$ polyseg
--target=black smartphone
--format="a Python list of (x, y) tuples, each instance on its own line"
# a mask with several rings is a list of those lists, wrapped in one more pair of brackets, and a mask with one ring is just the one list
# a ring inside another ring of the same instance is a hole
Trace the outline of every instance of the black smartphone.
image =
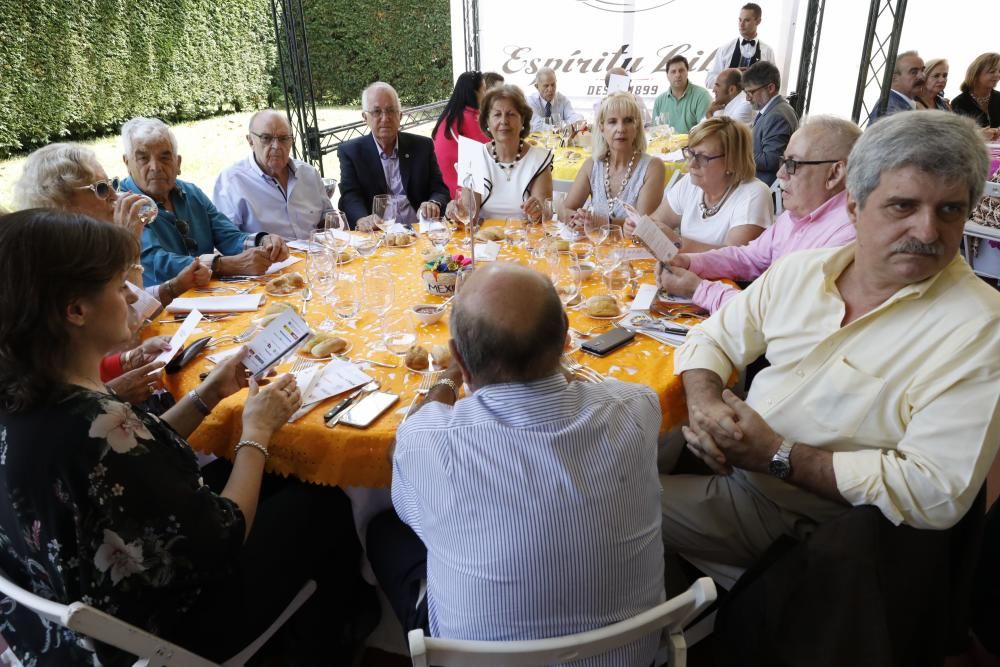
[(581, 349), (586, 352), (596, 356), (604, 356), (635, 338), (635, 333), (619, 327), (614, 327), (612, 330), (591, 339), (581, 345)]
[(167, 374), (173, 374), (178, 372), (199, 354), (211, 340), (211, 336), (207, 336), (196, 340), (186, 347), (179, 350), (172, 360), (166, 365), (164, 369)]

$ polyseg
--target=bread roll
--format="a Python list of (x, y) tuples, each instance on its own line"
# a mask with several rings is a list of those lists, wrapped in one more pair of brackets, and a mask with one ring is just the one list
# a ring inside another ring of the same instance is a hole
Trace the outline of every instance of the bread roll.
[(429, 366), (429, 356), (427, 350), (421, 346), (417, 345), (413, 345), (408, 350), (404, 358), (405, 365), (410, 368), (416, 370), (426, 370)]
[(292, 304), (285, 302), (271, 302), (265, 310), (265, 315), (278, 314), (282, 313), (285, 310), (295, 308)]
[(345, 339), (338, 337), (332, 337), (319, 343), (312, 348), (311, 354), (316, 357), (325, 357), (334, 354), (338, 354), (347, 349), (348, 344)]
[(449, 347), (442, 345), (433, 345), (431, 349), (430, 354), (435, 364), (439, 368), (447, 368), (451, 366), (452, 360), (452, 356)]
[(600, 317), (613, 317), (620, 314), (620, 310), (617, 301), (611, 295), (597, 295), (589, 298), (584, 305), (583, 308), (588, 315)]
[(485, 242), (492, 241), (494, 242), (503, 240), (505, 237), (505, 233), (502, 227), (495, 226), (481, 229), (477, 232), (476, 237), (479, 240)]
[(305, 281), (302, 275), (296, 272), (293, 272), (286, 275), (285, 277), (291, 287), (299, 289), (303, 288), (305, 285)]

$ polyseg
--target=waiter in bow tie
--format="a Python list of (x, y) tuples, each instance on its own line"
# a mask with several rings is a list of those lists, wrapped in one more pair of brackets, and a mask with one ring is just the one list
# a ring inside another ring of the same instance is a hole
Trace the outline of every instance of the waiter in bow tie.
[(760, 61), (775, 62), (773, 49), (758, 38), (757, 31), (762, 19), (762, 9), (757, 3), (747, 3), (741, 9), (738, 22), (739, 30), (739, 37), (734, 40), (729, 40), (717, 49), (706, 78), (706, 88), (711, 89), (714, 85), (716, 79), (720, 72), (728, 68), (736, 68), (743, 70)]

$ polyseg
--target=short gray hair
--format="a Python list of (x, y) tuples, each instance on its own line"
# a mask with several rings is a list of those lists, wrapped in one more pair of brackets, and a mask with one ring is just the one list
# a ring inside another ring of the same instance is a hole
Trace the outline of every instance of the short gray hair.
[(828, 154), (825, 159), (841, 159), (845, 160), (862, 133), (860, 127), (851, 121), (831, 115), (811, 115), (803, 118), (799, 125), (799, 131), (808, 128), (815, 137), (814, 144), (819, 146)]
[(568, 324), (562, 304), (552, 284), (547, 279), (541, 302), (525, 308), (523, 315), (535, 319), (525, 332), (514, 332), (497, 322), (497, 318), (482, 309), (467, 306), (460, 293), (453, 303), (449, 325), (455, 346), (475, 384), (479, 387), (504, 382), (529, 381), (547, 376), (558, 368), (565, 342)]
[(989, 170), (989, 160), (984, 143), (976, 125), (969, 119), (949, 112), (935, 110), (916, 113), (900, 113), (887, 116), (866, 130), (851, 151), (848, 162), (847, 188), (851, 197), (863, 208), (869, 195), (879, 186), (881, 174), (905, 167), (912, 167), (935, 176), (948, 183), (963, 182), (967, 185), (970, 209), (979, 202)]
[(368, 103), (371, 94), (378, 90), (387, 90), (393, 98), (397, 109), (401, 109), (401, 104), (396, 90), (388, 83), (380, 81), (376, 81), (364, 89), (361, 94), (362, 110), (367, 112), (371, 110)]
[(536, 86), (540, 78), (544, 73), (544, 75), (551, 74), (556, 79), (556, 73), (554, 69), (550, 67), (542, 67), (537, 70), (534, 80), (533, 80), (532, 84)]
[(175, 157), (179, 155), (177, 139), (170, 127), (164, 122), (157, 118), (135, 117), (126, 122), (121, 129), (121, 133), (123, 148), (123, 154), (128, 158), (132, 157), (135, 143), (144, 143), (153, 139), (169, 139)]
[(39, 149), (30, 154), (24, 164), (22, 175), (14, 187), (15, 204), (19, 209), (32, 208), (43, 208), (66, 209), (73, 190), (78, 187), (93, 183), (100, 165), (93, 150), (80, 144), (62, 143), (54, 143)]
[(894, 75), (898, 75), (902, 73), (899, 67), (899, 62), (905, 57), (915, 57), (920, 58), (919, 53), (915, 50), (908, 50), (903, 52), (898, 53), (894, 62)]

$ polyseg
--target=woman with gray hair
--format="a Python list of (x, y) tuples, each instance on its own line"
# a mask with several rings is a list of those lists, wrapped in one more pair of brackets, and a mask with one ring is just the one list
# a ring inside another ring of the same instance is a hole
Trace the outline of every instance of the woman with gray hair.
[(593, 154), (583, 163), (558, 215), (572, 223), (582, 222), (586, 215), (581, 208), (589, 197), (596, 212), (610, 217), (612, 224), (622, 225), (626, 216), (625, 205), (634, 206), (640, 214), (647, 215), (656, 210), (662, 199), (664, 187), (664, 167), (662, 162), (646, 153), (646, 140), (639, 108), (632, 93), (616, 92), (609, 95), (602, 101), (596, 117), (596, 130), (593, 134)]
[[(15, 185), (15, 202), (19, 209), (46, 208), (84, 215), (126, 228), (140, 245), (143, 226), (138, 213), (148, 200), (144, 195), (117, 192), (118, 178), (109, 178), (90, 148), (78, 144), (55, 143), (34, 151), (26, 160), (22, 175)], [(156, 369), (150, 364), (166, 346), (168, 337), (153, 337), (124, 351), (108, 356), (102, 366), (103, 377), (121, 398), (137, 404), (149, 399), (160, 387), (159, 382), (150, 380), (148, 374)], [(193, 287), (207, 284), (211, 277), (210, 269), (195, 261), (172, 279), (146, 289), (165, 307), (174, 299)], [(126, 278), (140, 288), (143, 283), (141, 265), (135, 263)], [(142, 323), (133, 322), (135, 329)]]

